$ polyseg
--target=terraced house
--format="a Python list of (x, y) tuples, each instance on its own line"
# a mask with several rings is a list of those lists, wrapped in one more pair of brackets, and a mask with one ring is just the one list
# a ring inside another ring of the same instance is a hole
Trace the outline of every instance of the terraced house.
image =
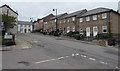
[[(52, 14), (50, 14), (40, 19), (38, 19), (38, 20), (33, 22), (34, 27), (34, 31), (37, 30), (43, 29), (46, 30), (46, 25), (43, 23), (47, 23), (47, 20), (55, 16)], [(45, 26), (45, 27), (44, 28), (44, 26)]]
[(63, 16), (59, 19), (59, 23), (57, 24), (59, 24), (59, 28), (64, 32), (62, 33), (67, 33), (71, 31), (75, 32), (76, 30), (77, 32), (77, 15), (81, 15), (85, 13), (87, 10), (85, 8), (84, 10), (76, 11), (78, 12), (71, 13), (67, 15)]
[[(56, 17), (56, 16), (46, 20), (46, 22), (44, 22), (44, 30), (45, 28), (46, 32), (49, 32), (56, 31), (56, 28), (60, 30), (62, 29), (58, 26), (60, 26), (59, 19), (64, 16), (68, 14), (66, 13), (62, 13), (64, 14), (61, 14)], [(57, 19), (57, 20), (56, 21), (56, 19)], [(57, 25), (56, 26), (56, 24), (57, 24)]]
[(120, 30), (119, 32), (118, 27), (120, 23), (118, 21), (120, 17), (120, 14), (115, 11), (111, 9), (103, 8), (95, 8), (97, 9), (90, 10), (85, 13), (82, 15), (77, 16), (78, 20), (77, 21), (77, 25), (79, 26), (78, 31), (80, 31), (80, 33), (81, 33), (85, 32), (86, 34), (86, 36), (90, 37), (94, 37), (99, 34), (105, 35), (109, 35), (112, 34), (114, 38), (115, 37), (116, 37), (120, 36)]

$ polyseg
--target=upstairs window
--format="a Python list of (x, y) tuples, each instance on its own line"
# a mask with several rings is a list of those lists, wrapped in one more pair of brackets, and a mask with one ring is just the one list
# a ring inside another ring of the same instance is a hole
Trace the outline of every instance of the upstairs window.
[(61, 20), (60, 23), (61, 25)]
[(102, 15), (102, 19), (106, 19), (107, 17), (107, 13), (103, 13)]
[(86, 17), (86, 21), (90, 21), (90, 17)]
[(79, 22), (83, 22), (83, 18), (78, 19), (81, 21)]
[(75, 21), (75, 17), (72, 17), (72, 21)]
[(70, 22), (69, 18), (67, 21), (68, 22)]
[(64, 24), (66, 22), (65, 18), (64, 20)]
[(94, 15), (93, 18), (93, 20), (97, 20), (97, 15)]

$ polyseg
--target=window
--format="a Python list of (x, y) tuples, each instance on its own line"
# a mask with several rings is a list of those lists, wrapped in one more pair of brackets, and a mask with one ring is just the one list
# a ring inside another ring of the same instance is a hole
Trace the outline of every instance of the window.
[(83, 34), (83, 30), (81, 28), (80, 30), (80, 34)]
[(75, 32), (75, 26), (73, 26), (72, 29), (73, 32)]
[(83, 22), (83, 18), (80, 18), (80, 22)]
[(70, 22), (69, 18), (67, 21), (68, 22)]
[(71, 32), (70, 31), (70, 27), (67, 27), (67, 33)]
[(75, 21), (75, 17), (72, 17), (72, 21)]
[(64, 24), (66, 22), (65, 18), (64, 20)]
[(107, 13), (103, 13), (102, 15), (102, 19), (106, 19), (107, 17)]
[(102, 31), (103, 33), (107, 33), (107, 26), (102, 26)]
[(60, 22), (61, 24), (61, 21)]
[(93, 20), (97, 20), (97, 15), (94, 15), (93, 18)]
[(90, 21), (90, 17), (86, 17), (86, 21)]
[(44, 24), (47, 24), (47, 22), (44, 22)]
[(56, 18), (54, 21), (56, 22)]

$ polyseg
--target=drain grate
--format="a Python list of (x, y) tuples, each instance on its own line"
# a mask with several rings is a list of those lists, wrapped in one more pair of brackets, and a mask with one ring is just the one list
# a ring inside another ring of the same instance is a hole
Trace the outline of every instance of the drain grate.
[(21, 61), (17, 63), (19, 64), (23, 64), (27, 66), (31, 65), (30, 64), (30, 63), (25, 61)]

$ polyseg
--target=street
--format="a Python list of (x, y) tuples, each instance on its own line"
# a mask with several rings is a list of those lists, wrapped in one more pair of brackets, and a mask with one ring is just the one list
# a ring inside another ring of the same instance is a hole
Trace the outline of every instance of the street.
[(27, 34), (20, 34), (16, 35), (16, 41), (17, 45), (13, 47), (11, 51), (3, 51), (2, 54), (2, 68), (5, 69), (117, 69), (118, 67), (118, 51), (111, 48), (88, 44), (80, 42), (71, 41), (64, 38), (51, 36), (34, 33), (29, 33)]

